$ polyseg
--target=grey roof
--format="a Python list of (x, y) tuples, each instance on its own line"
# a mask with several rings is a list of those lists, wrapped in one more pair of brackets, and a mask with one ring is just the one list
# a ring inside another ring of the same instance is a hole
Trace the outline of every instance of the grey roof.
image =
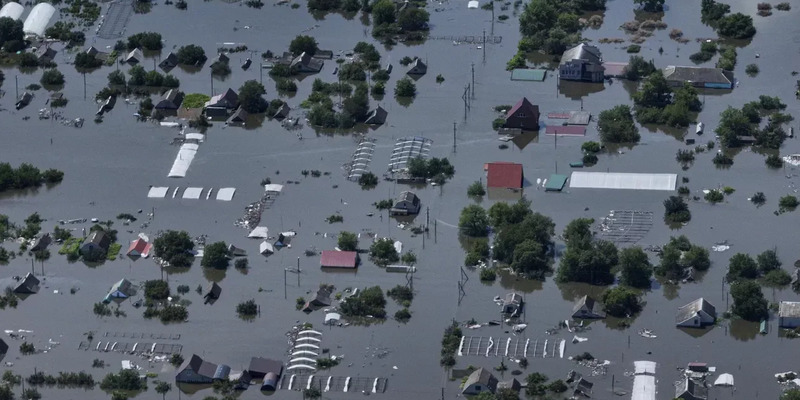
[(101, 52), (96, 48), (94, 46), (90, 46), (90, 47), (86, 49), (85, 53), (94, 56)]
[(318, 59), (314, 59), (312, 56), (305, 52), (304, 52), (292, 60), (290, 67), (294, 68), (298, 68), (302, 71), (312, 71), (317, 72), (321, 70), (323, 65), (323, 61)]
[(327, 288), (320, 288), (317, 292), (316, 297), (310, 302), (317, 306), (330, 306), (331, 302), (331, 291)]
[(228, 119), (226, 122), (229, 124), (234, 123), (244, 123), (249, 115), (243, 108), (239, 107)]
[(698, 298), (690, 303), (680, 307), (676, 316), (676, 322), (680, 323), (695, 317), (695, 315), (701, 311), (701, 310), (705, 312), (713, 318), (716, 318), (716, 312), (715, 307), (703, 298)]
[(671, 81), (713, 83), (725, 83), (730, 84), (731, 80), (722, 69), (716, 68), (699, 67), (679, 66), (668, 66), (663, 71), (665, 78), (669, 81)]
[(365, 121), (366, 124), (374, 124), (376, 125), (385, 123), (386, 117), (388, 116), (388, 112), (380, 106), (377, 106), (376, 108), (370, 111)]
[(283, 104), (272, 117), (273, 118), (279, 119), (286, 118), (291, 110), (287, 103), (283, 103)]
[(13, 292), (18, 293), (27, 294), (36, 293), (38, 290), (38, 286), (41, 281), (32, 274), (28, 272), (22, 281), (21, 281), (13, 291)]
[(576, 46), (566, 50), (563, 54), (560, 63), (560, 65), (572, 60), (585, 60), (594, 63), (602, 63), (602, 56), (600, 51), (597, 47), (589, 45), (585, 43), (581, 43)]
[(114, 293), (118, 291), (123, 294), (127, 297), (131, 296), (133, 294), (131, 282), (126, 279), (122, 279), (113, 285), (109, 292), (110, 297)]
[(417, 195), (413, 192), (409, 191), (402, 191), (398, 197), (397, 202), (405, 201), (409, 201), (413, 204), (419, 203), (419, 199)]
[(519, 391), (521, 387), (521, 386), (520, 382), (516, 379), (514, 378), (509, 379), (511, 380), (502, 381), (498, 383), (496, 389), (510, 389), (515, 391)]
[(211, 97), (209, 101), (205, 103), (205, 107), (218, 107), (235, 108), (239, 101), (238, 98), (238, 94), (229, 87), (225, 92)]
[(159, 63), (159, 67), (163, 70), (169, 70), (175, 67), (178, 63), (178, 59), (176, 55), (171, 52)]
[(144, 57), (142, 50), (138, 48), (137, 48), (129, 52), (125, 58), (125, 62), (127, 63), (136, 64), (143, 61)]
[(230, 59), (228, 55), (224, 53), (220, 53), (215, 59), (214, 62), (219, 61), (225, 63), (229, 63)]
[(583, 308), (584, 308), (588, 311), (599, 315), (603, 314), (599, 303), (593, 298), (587, 295), (586, 295), (579, 299), (576, 303), (573, 309), (573, 313), (577, 312)]
[(46, 233), (37, 239), (33, 245), (29, 250), (32, 251), (37, 251), (46, 249), (48, 246), (52, 241), (51, 237), (49, 233)]
[(269, 373), (273, 373), (277, 375), (281, 374), (283, 370), (283, 364), (279, 361), (261, 357), (252, 357), (249, 366), (248, 370), (252, 376), (263, 376)]
[(36, 57), (40, 60), (48, 59), (51, 60), (56, 56), (57, 52), (53, 49), (49, 47), (44, 46), (40, 46), (35, 53)]
[(95, 230), (97, 231), (92, 231), (83, 244), (90, 243), (107, 250), (112, 242), (109, 237), (104, 231), (100, 230)]
[(474, 384), (479, 383), (488, 387), (493, 391), (494, 391), (498, 383), (497, 379), (487, 370), (483, 368), (479, 368), (469, 375), (463, 386), (464, 390), (467, 390), (470, 386)]
[(416, 58), (412, 64), (410, 69), (407, 73), (407, 74), (414, 75), (422, 75), (426, 73), (427, 71), (427, 65), (420, 60), (422, 59)]
[(800, 318), (800, 302), (786, 301), (781, 301), (779, 304), (779, 309), (778, 313), (779, 317)]
[(675, 383), (675, 397), (686, 400), (707, 400), (708, 390), (704, 385), (693, 380), (688, 377)]
[(504, 301), (504, 305), (515, 304), (522, 304), (523, 302), (523, 296), (517, 293), (509, 293), (505, 296)]
[(179, 373), (187, 369), (187, 368), (199, 375), (208, 378), (214, 378), (216, 373), (218, 369), (217, 365), (207, 361), (203, 360), (199, 355), (193, 354), (191, 358), (185, 362), (178, 370)]
[(6, 354), (9, 348), (9, 347), (4, 341), (1, 337), (0, 340), (0, 354)]
[(177, 89), (174, 88), (167, 91), (159, 102), (155, 105), (155, 109), (178, 109), (183, 101), (184, 94)]
[(221, 293), (221, 288), (216, 282), (212, 282), (209, 286), (204, 297), (209, 298), (218, 299)]

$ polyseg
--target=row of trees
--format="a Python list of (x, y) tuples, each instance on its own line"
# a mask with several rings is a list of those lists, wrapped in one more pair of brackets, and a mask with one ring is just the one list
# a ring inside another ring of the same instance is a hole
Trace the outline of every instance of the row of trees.
[[(742, 137), (755, 137), (756, 145), (777, 150), (781, 146), (787, 135), (782, 125), (794, 119), (789, 115), (779, 112), (787, 107), (778, 97), (760, 95), (758, 101), (748, 102), (740, 109), (729, 107), (720, 114), (720, 121), (715, 131), (720, 137), (721, 142), (727, 147), (740, 147)], [(769, 114), (768, 122), (763, 128), (759, 128), (762, 118), (765, 114)]]
[(170, 74), (162, 75), (157, 70), (147, 71), (140, 65), (134, 65), (128, 72), (129, 77), (127, 85), (134, 86), (160, 87), (175, 88), (180, 86), (180, 81)]
[(605, 0), (580, 0), (576, 1), (560, 0), (533, 0), (524, 6), (524, 10), (520, 15), (520, 32), (523, 37), (519, 43), (519, 52), (523, 54), (537, 50), (542, 50), (549, 54), (561, 54), (568, 46), (578, 43), (581, 39), (581, 26), (578, 15), (588, 11), (605, 10)]
[(753, 21), (752, 17), (740, 13), (728, 14), (730, 11), (730, 6), (726, 4), (717, 2), (714, 0), (702, 0), (701, 7), (701, 18), (702, 22), (715, 28), (720, 35), (730, 37), (736, 39), (746, 39), (756, 35), (756, 29), (753, 25)]
[(31, 187), (38, 187), (45, 183), (50, 184), (60, 183), (63, 180), (64, 172), (54, 169), (49, 169), (42, 171), (33, 165), (26, 163), (22, 163), (19, 167), (14, 168), (8, 163), (0, 163), (0, 192), (15, 189), (25, 189)]
[(395, 34), (409, 34), (415, 32), (424, 31), (428, 30), (429, 13), (423, 8), (418, 7), (413, 3), (406, 7), (402, 7), (398, 9), (396, 3), (391, 0), (377, 0), (371, 7), (371, 13), (374, 25), (373, 32), (373, 36), (378, 37), (389, 37)]

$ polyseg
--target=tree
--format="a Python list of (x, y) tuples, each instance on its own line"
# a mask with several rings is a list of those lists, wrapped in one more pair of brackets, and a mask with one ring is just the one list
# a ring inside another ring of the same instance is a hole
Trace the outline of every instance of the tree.
[[(633, 96), (634, 101), (637, 107), (648, 108), (663, 108), (670, 104), (672, 99), (672, 91), (661, 70), (656, 70), (647, 77), (642, 84), (640, 90), (636, 92)], [(645, 2), (650, 0), (641, 0)]]
[(311, 36), (301, 35), (297, 35), (291, 42), (289, 47), (289, 51), (293, 53), (294, 56), (298, 56), (304, 53), (308, 54), (313, 56), (318, 49), (318, 45), (315, 38)]
[(634, 3), (640, 5), (645, 11), (650, 12), (663, 12), (663, 6), (666, 0), (634, 0)]
[(153, 243), (153, 248), (155, 252), (155, 256), (167, 262), (172, 266), (177, 267), (187, 267), (191, 266), (192, 259), (190, 253), (194, 247), (194, 243), (186, 231), (174, 231), (170, 230), (155, 239)]
[(565, 243), (569, 246), (583, 246), (586, 242), (591, 241), (593, 235), (591, 231), (591, 225), (595, 221), (590, 218), (578, 218), (573, 220), (565, 227), (563, 236)]
[(145, 70), (141, 65), (132, 66), (128, 72), (129, 77), (128, 85), (135, 86), (141, 86), (145, 85), (146, 81), (145, 82), (147, 72)]
[(634, 81), (636, 81), (651, 74), (656, 71), (653, 61), (648, 62), (644, 60), (641, 56), (634, 55), (630, 57), (628, 65), (625, 71), (625, 78)]
[[(0, 400), (15, 400), (15, 397), (14, 393), (9, 386), (4, 385), (0, 385)], [(11, 19), (9, 18), (5, 18), (5, 17), (1, 19)]]
[(370, 254), (378, 265), (386, 265), (390, 263), (396, 262), (399, 260), (399, 256), (392, 240), (387, 238), (379, 239), (370, 246)]
[(541, 32), (547, 32), (554, 26), (558, 19), (559, 12), (555, 7), (553, 2), (542, 0), (533, 0), (526, 4), (520, 17), (520, 33), (524, 36), (535, 36)]
[(623, 287), (615, 287), (604, 292), (602, 299), (605, 312), (612, 316), (623, 318), (632, 316), (641, 310), (641, 304), (637, 293), (630, 289)]
[(670, 280), (677, 280), (682, 279), (685, 274), (685, 270), (681, 262), (681, 252), (676, 246), (664, 246), (661, 256), (661, 260), (659, 265), (655, 271), (658, 275), (662, 276)]
[(117, 70), (110, 72), (108, 76), (108, 81), (109, 85), (125, 85), (125, 76), (124, 72)]
[(356, 251), (358, 244), (358, 238), (356, 234), (351, 232), (341, 231), (338, 237), (338, 247), (343, 251)]
[(755, 260), (747, 254), (743, 253), (738, 253), (730, 258), (728, 271), (725, 279), (729, 282), (734, 282), (743, 279), (754, 279), (758, 277), (758, 265)]
[(256, 114), (265, 112), (268, 107), (268, 102), (261, 96), (267, 93), (263, 85), (257, 81), (253, 80), (248, 80), (239, 88), (239, 101), (243, 109), (249, 113)]
[(709, 269), (711, 264), (708, 250), (703, 247), (695, 245), (692, 245), (690, 249), (684, 252), (681, 259), (681, 264), (699, 271), (704, 271)]
[(667, 222), (676, 223), (688, 222), (691, 218), (691, 214), (688, 208), (688, 205), (681, 196), (670, 196), (664, 203), (665, 212), (664, 217)]
[[(479, 181), (475, 181), (475, 182), (471, 184), (468, 188), (467, 192), (468, 196), (475, 197), (479, 197), (485, 195), (486, 193), (482, 183)], [(495, 203), (498, 204), (506, 204), (504, 203)]]
[(749, 118), (745, 115), (743, 111), (730, 106), (720, 114), (720, 120), (715, 132), (719, 135), (722, 142), (726, 147), (737, 147), (740, 143), (739, 138), (743, 136), (754, 136), (756, 130), (751, 123)]
[(459, 228), (462, 234), (469, 236), (482, 237), (488, 235), (488, 218), (486, 212), (482, 207), (473, 204), (465, 207), (462, 211), (459, 220)]
[(557, 274), (557, 279), (561, 282), (583, 282), (598, 285), (606, 285), (612, 283), (614, 279), (611, 269), (618, 264), (618, 254), (616, 246), (612, 242), (602, 241), (592, 242), (588, 241), (579, 245), (575, 244), (571, 245), (568, 243), (567, 248), (562, 257)]
[(397, 21), (401, 29), (406, 32), (411, 31), (428, 30), (429, 13), (425, 10), (420, 8), (407, 7), (400, 12)]
[(782, 263), (778, 257), (776, 249), (770, 249), (758, 254), (756, 260), (757, 260), (758, 268), (759, 273), (763, 275), (771, 271), (775, 270), (780, 269)]
[(310, 387), (308, 388), (303, 390), (303, 396), (305, 399), (312, 400), (316, 400), (321, 398), (321, 393), (318, 388), (314, 387)]
[(229, 264), (228, 247), (224, 241), (219, 241), (206, 246), (204, 250), (204, 254), (200, 265), (205, 268), (210, 268), (223, 269), (227, 268)]
[(413, 251), (409, 251), (401, 255), (401, 262), (405, 265), (411, 266), (415, 265), (417, 261), (417, 257), (415, 253)]
[(87, 70), (97, 68), (102, 66), (103, 62), (99, 59), (94, 56), (89, 54), (85, 52), (81, 52), (75, 55), (74, 64), (77, 70)]
[(355, 122), (362, 122), (366, 120), (369, 111), (368, 88), (366, 84), (360, 83), (362, 84), (357, 85), (353, 95), (344, 100), (342, 108), (342, 114), (344, 114), (350, 118)]
[(201, 47), (193, 44), (191, 45), (181, 46), (176, 53), (178, 61), (181, 64), (195, 66), (203, 64), (207, 59), (204, 49)]
[(600, 132), (601, 139), (605, 142), (610, 143), (637, 143), (640, 139), (637, 126), (635, 126), (630, 107), (626, 105), (619, 105), (611, 109), (603, 111), (599, 114), (598, 121), (598, 128)]
[(637, 288), (649, 288), (651, 275), (653, 270), (646, 253), (639, 247), (624, 248), (619, 253), (620, 282), (625, 285)]
[(544, 395), (546, 392), (546, 386), (545, 384), (548, 380), (547, 376), (537, 372), (538, 373), (532, 373), (527, 376), (525, 380), (527, 385), (525, 393), (529, 396), (532, 397)]
[(403, 78), (398, 80), (396, 84), (395, 91), (395, 95), (399, 97), (414, 97), (416, 94), (416, 87), (414, 83), (411, 79), (407, 78)]
[(59, 86), (65, 83), (64, 75), (59, 71), (54, 68), (45, 70), (39, 82), (44, 86)]
[(162, 280), (149, 280), (144, 282), (144, 295), (146, 299), (151, 300), (157, 301), (166, 300), (170, 295), (170, 290), (167, 282)]
[(792, 388), (794, 389), (789, 389), (783, 392), (780, 397), (780, 400), (800, 400), (800, 389), (796, 389)]
[(756, 35), (756, 29), (753, 25), (753, 21), (752, 17), (739, 13), (735, 13), (721, 18), (717, 23), (717, 30), (720, 35), (730, 37), (736, 39), (746, 39)]
[(372, 9), (372, 18), (375, 26), (394, 23), (396, 19), (395, 14), (396, 7), (394, 3), (390, 0), (379, 0), (373, 4)]
[(768, 317), (768, 304), (758, 284), (753, 281), (747, 280), (733, 282), (730, 288), (730, 293), (733, 300), (732, 313), (744, 319), (750, 321), (759, 321)]
[(162, 37), (159, 33), (151, 32), (141, 32), (128, 37), (128, 41), (127, 46), (128, 50), (132, 50), (138, 48), (145, 50), (149, 50), (153, 51), (162, 49), (163, 47)]
[(239, 303), (236, 308), (237, 314), (241, 317), (252, 317), (258, 314), (258, 306), (255, 302), (253, 298), (244, 302)]
[(514, 271), (535, 279), (543, 280), (546, 273), (550, 271), (549, 261), (541, 244), (534, 240), (530, 239), (526, 239), (516, 246), (513, 252), (513, 258), (510, 266)]
[(172, 388), (170, 383), (162, 381), (156, 381), (155, 391), (159, 394), (162, 394), (162, 399), (165, 399), (166, 393), (168, 393)]

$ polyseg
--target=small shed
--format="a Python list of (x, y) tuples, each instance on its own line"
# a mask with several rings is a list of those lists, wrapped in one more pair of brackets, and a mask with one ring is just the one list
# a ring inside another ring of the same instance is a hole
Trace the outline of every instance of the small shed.
[(287, 103), (284, 102), (281, 106), (272, 117), (272, 118), (280, 120), (282, 120), (286, 118), (291, 110)]
[(263, 383), (261, 389), (263, 391), (272, 391), (276, 390), (283, 371), (283, 365), (280, 361), (259, 357), (252, 357), (248, 370), (252, 379), (263, 379)]
[(315, 298), (309, 301), (308, 305), (315, 307), (326, 307), (330, 306), (332, 302), (331, 299), (331, 290), (327, 287), (321, 287), (317, 292)]
[(211, 282), (206, 291), (205, 296), (204, 294), (205, 303), (208, 303), (217, 300), (221, 294), (221, 287), (215, 282)]
[(790, 301), (781, 301), (779, 304), (778, 319), (779, 327), (784, 328), (795, 328), (800, 327), (800, 302)]
[(29, 104), (33, 98), (33, 94), (29, 92), (26, 91), (21, 95), (15, 104), (15, 109), (19, 110), (23, 108)]
[(421, 207), (421, 203), (419, 198), (414, 192), (408, 191), (402, 191), (390, 211), (390, 215), (414, 215), (418, 214)]
[(108, 303), (114, 299), (125, 299), (129, 297), (134, 294), (134, 290), (131, 282), (126, 279), (122, 279), (113, 285), (108, 293), (104, 299), (104, 302)]
[(407, 73), (409, 75), (416, 75), (421, 76), (427, 73), (427, 65), (420, 60), (422, 59), (416, 58), (412, 64), (411, 63), (411, 67)]
[(605, 313), (602, 310), (602, 306), (593, 298), (585, 294), (575, 305), (573, 311), (572, 318), (577, 319), (601, 319), (606, 317)]
[(38, 292), (40, 283), (39, 279), (35, 277), (32, 273), (27, 273), (25, 276), (14, 289), (13, 292), (19, 294), (33, 294)]
[(142, 50), (138, 48), (135, 49), (128, 53), (124, 60), (124, 62), (131, 65), (135, 65), (140, 63), (144, 61), (144, 56)]
[(567, 176), (558, 174), (551, 174), (545, 185), (545, 191), (561, 191), (565, 185), (567, 180)]
[(28, 250), (32, 252), (35, 252), (47, 249), (50, 243), (52, 243), (52, 239), (49, 233), (45, 233), (45, 234), (38, 238), (35, 242)]
[(168, 72), (175, 68), (178, 64), (178, 58), (174, 53), (170, 52), (158, 65), (163, 71)]
[(273, 254), (275, 250), (273, 244), (270, 243), (266, 240), (265, 240), (260, 244), (259, 249), (260, 254), (267, 256), (268, 255)]
[(524, 300), (522, 296), (518, 293), (513, 292), (506, 294), (503, 300), (502, 312), (512, 317), (520, 315), (524, 306)]
[(228, 64), (230, 60), (229, 56), (225, 53), (219, 53), (216, 58), (211, 62), (214, 63), (219, 62), (223, 63)]
[(371, 125), (381, 125), (385, 123), (388, 113), (385, 109), (378, 105), (376, 108), (370, 111), (365, 122), (366, 124)]
[(126, 254), (130, 257), (148, 257), (150, 252), (152, 248), (152, 244), (148, 242), (141, 238), (138, 238), (132, 242)]
[(42, 45), (36, 50), (35, 55), (40, 63), (48, 63), (52, 62), (57, 54), (56, 50), (44, 45)]
[(681, 327), (687, 327), (698, 328), (713, 324), (716, 320), (716, 308), (703, 298), (699, 298), (679, 308), (676, 317), (676, 326)]
[(226, 124), (231, 125), (236, 125), (240, 126), (245, 124), (247, 119), (249, 115), (242, 107), (240, 107), (227, 119)]
[(507, 162), (493, 162), (487, 164), (487, 187), (492, 188), (519, 189), (523, 188), (523, 178), (524, 180), (522, 164)]
[(522, 387), (521, 383), (515, 378), (511, 378), (510, 380), (502, 381), (497, 384), (497, 390), (505, 389), (514, 391), (515, 392), (519, 392)]
[(358, 260), (358, 254), (354, 251), (346, 251), (324, 250), (321, 254), (320, 263), (322, 268), (330, 268), (353, 269), (357, 268)]
[(206, 102), (204, 106), (206, 109), (213, 108), (221, 108), (229, 110), (234, 109), (238, 106), (239, 103), (238, 94), (229, 87), (225, 92), (214, 96), (207, 102)]
[(512, 70), (511, 79), (513, 81), (543, 81), (546, 76), (546, 70), (542, 69), (537, 69), (520, 68)]
[(487, 370), (483, 368), (480, 368), (471, 373), (463, 385), (462, 394), (467, 395), (476, 395), (485, 392), (495, 393), (499, 381)]
[(177, 110), (182, 103), (185, 94), (177, 89), (169, 89), (164, 95), (160, 101), (156, 104), (154, 108), (160, 110)]

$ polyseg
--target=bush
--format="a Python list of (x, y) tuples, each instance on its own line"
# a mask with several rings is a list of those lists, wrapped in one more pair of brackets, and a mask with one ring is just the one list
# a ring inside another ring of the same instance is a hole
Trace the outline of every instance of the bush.
[(382, 319), (386, 316), (385, 309), (386, 301), (383, 295), (383, 292), (380, 287), (376, 286), (364, 289), (360, 295), (348, 297), (346, 301), (340, 304), (341, 313), (346, 316), (357, 317), (365, 317), (370, 315), (375, 318)]
[(664, 217), (667, 222), (674, 223), (679, 223), (688, 222), (691, 218), (691, 214), (686, 203), (682, 197), (678, 196), (671, 196), (666, 200), (664, 201), (665, 213)]
[(59, 86), (64, 84), (65, 82), (64, 76), (61, 72), (56, 69), (47, 69), (43, 74), (39, 82), (44, 86)]
[(388, 291), (387, 290), (387, 295), (398, 303), (401, 304), (408, 302), (409, 303), (412, 301), (414, 296), (411, 288), (407, 286), (398, 285)]
[(170, 295), (170, 290), (167, 282), (160, 280), (149, 280), (144, 282), (144, 295), (147, 300), (151, 300), (156, 301), (166, 300)]
[[(291, 42), (289, 47), (289, 51), (293, 53), (293, 55), (298, 56), (304, 52), (310, 55), (314, 55), (318, 49), (318, 45), (315, 39), (311, 36), (297, 35)], [(309, 8), (311, 8), (311, 4), (309, 4)]]
[(606, 291), (603, 295), (603, 301), (605, 310), (609, 315), (622, 318), (629, 317), (635, 314), (641, 310), (641, 305), (637, 294), (633, 290), (623, 287), (616, 287)]
[(128, 37), (127, 42), (127, 46), (128, 50), (132, 50), (136, 48), (140, 48), (144, 50), (161, 50), (163, 46), (161, 35), (159, 33), (151, 32), (141, 32)]
[(412, 80), (408, 78), (403, 78), (398, 80), (396, 84), (395, 91), (395, 95), (399, 97), (414, 97), (416, 94), (416, 87)]
[(589, 142), (584, 142), (581, 146), (581, 150), (586, 153), (596, 153), (600, 151), (601, 147), (600, 143), (592, 141), (587, 141)]
[(280, 91), (281, 92), (296, 92), (297, 90), (297, 86), (295, 82), (289, 79), (280, 79), (276, 81), (276, 90)]
[(784, 163), (782, 158), (775, 154), (770, 154), (765, 160), (765, 164), (770, 168), (777, 169), (782, 168)]
[(358, 237), (355, 233), (343, 231), (338, 236), (337, 244), (340, 250), (345, 251), (356, 251), (358, 246)]
[(633, 45), (629, 45), (626, 50), (626, 52), (630, 54), (635, 53), (639, 53), (642, 46), (634, 44)]
[(710, 190), (709, 192), (704, 195), (704, 199), (710, 203), (715, 204), (723, 201), (724, 199), (724, 194), (719, 190), (713, 189), (715, 190)]
[(476, 181), (468, 187), (468, 191), (467, 192), (468, 196), (474, 197), (478, 197), (482, 196), (486, 194), (486, 192), (481, 181)]
[(258, 307), (253, 298), (244, 302), (238, 304), (236, 308), (237, 314), (241, 317), (255, 317), (258, 313)]
[(496, 274), (494, 269), (492, 268), (482, 268), (480, 272), (480, 280), (483, 281), (495, 281), (496, 279)]
[(787, 11), (791, 10), (791, 6), (790, 3), (786, 2), (783, 2), (776, 5), (776, 9), (779, 10), (783, 11)]
[(363, 174), (359, 177), (358, 182), (359, 185), (364, 188), (370, 188), (374, 187), (378, 184), (378, 180), (377, 176), (370, 172)]
[(103, 61), (85, 52), (81, 52), (75, 55), (74, 64), (77, 69), (81, 69), (85, 70), (92, 69), (100, 67), (103, 63)]
[(751, 202), (756, 205), (759, 206), (763, 205), (766, 201), (766, 198), (763, 192), (756, 192), (750, 199)]
[(411, 319), (411, 314), (407, 307), (397, 311), (394, 315), (394, 317), (397, 321), (402, 322), (406, 322)]
[(758, 65), (754, 64), (749, 64), (748, 66), (747, 64), (745, 71), (749, 76), (753, 76), (757, 75), (760, 71)]
[(733, 165), (733, 159), (720, 152), (715, 155), (715, 156), (712, 160), (712, 161), (715, 165), (722, 166), (728, 166)]
[(626, 105), (619, 105), (611, 109), (603, 111), (599, 114), (598, 121), (598, 127), (601, 139), (605, 142), (612, 143), (637, 143), (640, 139), (639, 134), (634, 122), (630, 107)]
[(210, 65), (211, 73), (217, 76), (226, 76), (231, 74), (231, 69), (228, 63), (221, 60), (217, 60)]
[(370, 254), (378, 265), (384, 266), (399, 261), (399, 256), (394, 246), (394, 242), (390, 239), (379, 239), (370, 246)]
[(787, 195), (780, 198), (779, 202), (779, 206), (780, 210), (785, 211), (793, 211), (800, 203), (796, 197), (792, 195)]
[(146, 385), (143, 380), (140, 379), (138, 370), (123, 370), (118, 373), (110, 373), (106, 375), (100, 384), (100, 388), (106, 391), (120, 390), (125, 391), (138, 391), (146, 389)]

